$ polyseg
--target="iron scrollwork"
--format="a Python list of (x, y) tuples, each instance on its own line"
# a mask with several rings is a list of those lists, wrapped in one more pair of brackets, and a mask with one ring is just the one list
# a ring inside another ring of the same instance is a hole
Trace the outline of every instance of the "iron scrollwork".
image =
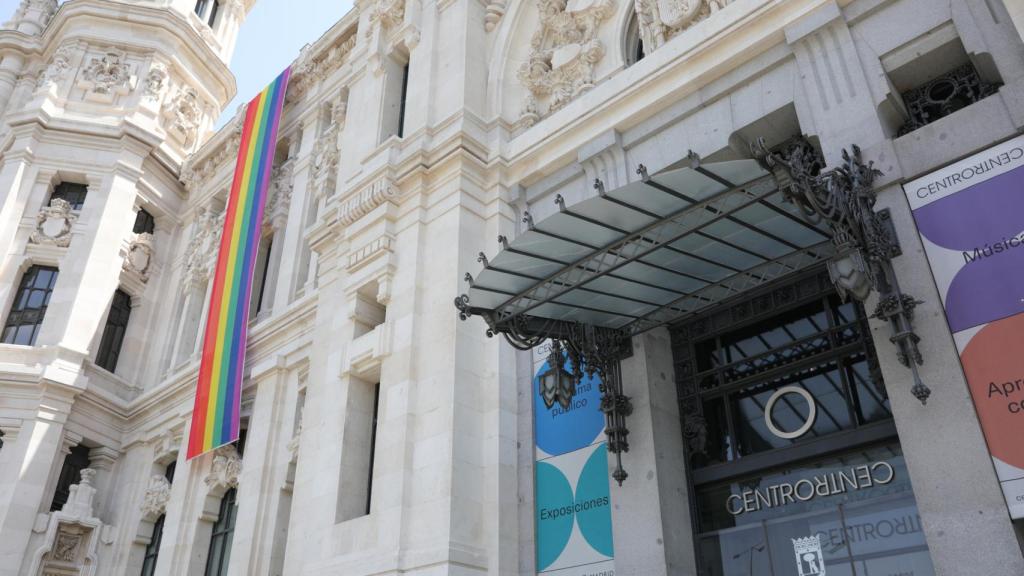
[(920, 379), (917, 367), (924, 363), (918, 344), (920, 339), (913, 329), (913, 310), (919, 301), (901, 291), (891, 261), (902, 253), (888, 209), (875, 211), (876, 196), (873, 187), (874, 179), (882, 174), (870, 162), (866, 164), (862, 161), (860, 148), (853, 146), (851, 152), (843, 150), (841, 166), (823, 172), (824, 160), (809, 142), (800, 138), (773, 152), (767, 149), (762, 139), (752, 146), (755, 157), (763, 167), (774, 175), (785, 198), (796, 205), (807, 220), (815, 224), (824, 223), (830, 229), (837, 254), (828, 262), (829, 276), (843, 298), (853, 297), (863, 302), (873, 289), (878, 292), (879, 300), (873, 316), (888, 322), (891, 330), (890, 340), (897, 348), (899, 361), (911, 371), (914, 383), (911, 392), (923, 405), (932, 392)]
[(465, 320), (475, 315), (482, 317), (488, 325), (488, 338), (500, 333), (516, 349), (529, 350), (551, 340), (549, 365), (553, 366), (555, 354), (568, 359), (573, 392), (585, 375), (591, 377), (597, 376), (600, 380), (599, 389), (602, 395), (600, 409), (604, 415), (608, 451), (615, 455), (616, 463), (612, 476), (620, 486), (628, 476), (622, 465), (622, 453), (629, 451), (627, 419), (633, 409), (630, 398), (624, 394), (619, 361), (631, 354), (631, 337), (627, 332), (579, 323), (550, 320), (522, 315), (515, 315), (499, 321), (494, 314), (471, 307), (469, 296), (464, 294), (454, 300), (460, 319)]

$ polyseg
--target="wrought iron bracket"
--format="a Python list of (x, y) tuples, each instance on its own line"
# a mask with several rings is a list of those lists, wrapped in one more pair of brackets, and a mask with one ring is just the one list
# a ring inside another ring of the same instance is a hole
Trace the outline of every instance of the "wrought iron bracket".
[(502, 335), (515, 349), (530, 350), (551, 339), (554, 349), (565, 350), (574, 384), (579, 384), (584, 375), (597, 376), (600, 380), (601, 403), (600, 408), (605, 417), (605, 431), (608, 449), (615, 457), (616, 463), (612, 476), (620, 486), (628, 476), (622, 464), (622, 453), (629, 451), (627, 419), (633, 409), (630, 397), (624, 394), (620, 366), (620, 361), (632, 355), (632, 340), (629, 333), (580, 323), (550, 320), (522, 315), (517, 315), (498, 323), (491, 313), (470, 307), (468, 295), (464, 294), (454, 300), (461, 320), (479, 315), (488, 325), (487, 336)]
[(913, 330), (913, 309), (920, 302), (900, 289), (891, 259), (903, 254), (889, 210), (874, 210), (876, 196), (873, 186), (875, 178), (883, 173), (874, 168), (872, 162), (864, 164), (859, 147), (853, 146), (851, 151), (843, 150), (841, 165), (825, 172), (823, 158), (809, 142), (802, 138), (790, 142), (775, 150), (768, 150), (762, 138), (752, 145), (753, 155), (763, 167), (773, 174), (786, 199), (796, 205), (805, 219), (816, 224), (824, 223), (831, 231), (836, 253), (828, 262), (829, 274), (841, 297), (864, 301), (873, 290), (877, 292), (879, 300), (873, 317), (886, 321), (891, 329), (890, 341), (896, 346), (899, 361), (911, 371), (914, 383), (910, 391), (923, 405), (932, 392), (920, 379), (918, 368), (924, 362), (918, 345), (920, 338)]

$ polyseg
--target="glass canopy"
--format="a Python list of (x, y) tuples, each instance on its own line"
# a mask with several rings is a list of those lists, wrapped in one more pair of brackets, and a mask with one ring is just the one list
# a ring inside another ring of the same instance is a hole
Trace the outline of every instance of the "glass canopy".
[(830, 258), (835, 253), (826, 226), (810, 223), (793, 204), (786, 201), (773, 176), (752, 159), (703, 164), (691, 156), (689, 166), (648, 177), (607, 193), (598, 187), (599, 195), (567, 207), (558, 196), (559, 212), (535, 224), (528, 221), (528, 229), (500, 251), (470, 283), (467, 311), (484, 316), (493, 329), (505, 324), (544, 321), (579, 323), (635, 334), (670, 323), (758, 285)]

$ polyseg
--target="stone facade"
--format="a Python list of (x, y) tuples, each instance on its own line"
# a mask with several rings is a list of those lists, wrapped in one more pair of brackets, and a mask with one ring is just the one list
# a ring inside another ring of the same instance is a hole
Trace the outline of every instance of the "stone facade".
[[(884, 323), (871, 325), (937, 574), (1024, 574), (1020, 526), (1010, 522), (900, 184), (1024, 131), (1024, 58), (1019, 3), (999, 0), (717, 0), (471, 1), (360, 0), (352, 11), (298, 55), (280, 129), (271, 203), (264, 226), (263, 288), (253, 305), (243, 398), (244, 450), (226, 447), (187, 462), (184, 457), (213, 266), (241, 128), (241, 114), (214, 134), (210, 128), (236, 88), (228, 66), (238, 28), (254, 0), (229, 0), (212, 28), (194, 14), (192, 1), (50, 0), (23, 0), (0, 42), (0, 306), (8, 312), (23, 273), (36, 264), (60, 269), (35, 346), (0, 344), (0, 576), (35, 576), (51, 566), (81, 574), (139, 574), (158, 519), (163, 518), (156, 575), (202, 574), (221, 497), (236, 489), (238, 506), (228, 574), (534, 574), (531, 357), (487, 336), (481, 321), (461, 322), (450, 304), (479, 256), (525, 229), (524, 212), (538, 222), (557, 211), (556, 196), (571, 204), (595, 194), (595, 178), (610, 189), (637, 181), (639, 163), (652, 174), (684, 161), (688, 150), (717, 161), (749, 157), (749, 144), (761, 136), (776, 144), (801, 133), (819, 145), (831, 167), (842, 149), (856, 143), (884, 174), (875, 181), (879, 207), (890, 207), (905, 252), (896, 264), (901, 285), (922, 300), (917, 319), (932, 397), (926, 407), (913, 398)], [(636, 339), (621, 372), (634, 405), (626, 467), (637, 472), (612, 492), (616, 571), (626, 575), (696, 574), (683, 445), (667, 332), (657, 329)], [(953, 44), (996, 90), (991, 96), (904, 136), (907, 71), (938, 66), (914, 61), (938, 36)], [(132, 296), (131, 316), (114, 372), (95, 364), (112, 296), (118, 287)], [(64, 457), (75, 446), (89, 447), (89, 469), (64, 510), (49, 512)], [(47, 199), (58, 182), (85, 184), (90, 189), (81, 210)], [(131, 230), (140, 207), (156, 218), (153, 234)], [(633, 63), (630, 36), (644, 41), (644, 59)]]

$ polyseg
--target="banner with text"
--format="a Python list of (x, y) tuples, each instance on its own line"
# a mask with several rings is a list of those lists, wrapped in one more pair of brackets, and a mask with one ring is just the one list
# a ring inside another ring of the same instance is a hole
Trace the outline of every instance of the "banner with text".
[[(569, 406), (565, 408), (557, 402), (547, 408), (540, 393), (540, 378), (551, 369), (545, 360), (535, 373), (533, 385), (535, 436), (535, 506), (537, 572), (546, 576), (614, 576), (611, 512), (608, 460), (604, 431), (604, 416), (600, 409), (600, 378), (585, 376), (579, 384)], [(546, 346), (539, 350), (546, 357)], [(564, 369), (569, 370), (567, 359)]]
[(1024, 400), (1024, 137), (1019, 137), (903, 185), (935, 279), (988, 447), (1012, 518), (1024, 518)]

